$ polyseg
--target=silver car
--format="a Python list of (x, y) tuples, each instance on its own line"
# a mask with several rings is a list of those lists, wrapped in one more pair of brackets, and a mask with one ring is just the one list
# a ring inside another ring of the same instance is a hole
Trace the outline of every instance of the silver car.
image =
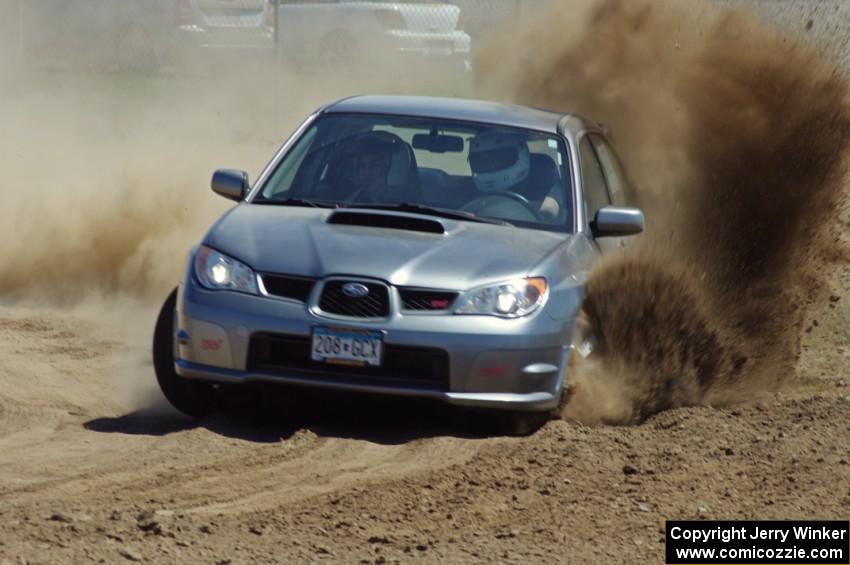
[(622, 206), (624, 175), (602, 128), (578, 116), (491, 102), (426, 97), (366, 96), (345, 99), (317, 110), (289, 138), (252, 186), (243, 171), (218, 170), (212, 178), (212, 190), (239, 203), (218, 220), (190, 255), (180, 286), (165, 301), (156, 326), (153, 351), (158, 382), (169, 401), (181, 411), (196, 418), (214, 411), (229, 385), (273, 383), (317, 388), (436, 399), (457, 405), (502, 410), (518, 422), (542, 422), (562, 401), (570, 355), (586, 355), (593, 344), (575, 328), (588, 271), (606, 247), (619, 248), (622, 237), (643, 231), (642, 212)]

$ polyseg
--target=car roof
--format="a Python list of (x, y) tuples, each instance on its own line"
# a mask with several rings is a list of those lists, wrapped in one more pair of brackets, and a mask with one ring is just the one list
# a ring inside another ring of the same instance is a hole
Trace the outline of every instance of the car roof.
[(423, 117), (475, 122), (537, 130), (556, 134), (565, 114), (518, 105), (490, 101), (437, 97), (389, 95), (370, 95), (347, 98), (334, 103), (324, 108), (324, 113), (357, 113)]

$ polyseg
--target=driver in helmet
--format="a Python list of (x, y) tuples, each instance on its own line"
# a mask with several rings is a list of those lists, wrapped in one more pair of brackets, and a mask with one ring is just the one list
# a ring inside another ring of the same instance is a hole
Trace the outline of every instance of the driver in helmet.
[(480, 199), (487, 196), (500, 194), (524, 203), (528, 209), (540, 219), (546, 221), (556, 221), (560, 219), (562, 207), (559, 203), (559, 186), (555, 184), (537, 200), (531, 200), (525, 195), (541, 193), (538, 189), (528, 186), (530, 180), (531, 166), (530, 152), (525, 138), (520, 135), (494, 130), (488, 130), (475, 135), (470, 142), (469, 161), (473, 180), (477, 193), (473, 200)]

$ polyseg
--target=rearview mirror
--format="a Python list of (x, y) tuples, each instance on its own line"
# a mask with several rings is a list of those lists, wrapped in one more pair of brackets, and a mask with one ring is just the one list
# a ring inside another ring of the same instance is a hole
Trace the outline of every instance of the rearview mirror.
[(419, 134), (414, 134), (412, 141), (414, 149), (422, 149), (433, 153), (462, 152), (464, 147), (464, 141), (462, 137), (449, 135)]
[(620, 237), (638, 234), (644, 231), (644, 216), (642, 211), (636, 208), (607, 206), (598, 210), (591, 225), (592, 230), (595, 237)]
[(214, 192), (224, 197), (238, 202), (243, 200), (247, 193), (250, 187), (248, 173), (240, 170), (222, 169), (218, 169), (213, 175), (211, 183), (211, 187)]

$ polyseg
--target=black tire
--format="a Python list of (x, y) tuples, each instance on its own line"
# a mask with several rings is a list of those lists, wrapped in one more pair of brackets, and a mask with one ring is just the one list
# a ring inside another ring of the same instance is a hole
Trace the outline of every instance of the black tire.
[(220, 407), (219, 396), (211, 384), (192, 381), (181, 377), (176, 373), (174, 365), (174, 313), (176, 308), (177, 288), (168, 297), (162, 307), (156, 323), (153, 340), (153, 363), (158, 383), (164, 395), (171, 405), (181, 412), (193, 418), (201, 418), (217, 411)]
[(504, 415), (502, 426), (506, 435), (515, 436), (531, 436), (548, 422), (554, 418), (552, 411), (541, 411), (539, 412), (511, 412)]
[(507, 411), (488, 409), (471, 408), (458, 412), (456, 423), (473, 435), (494, 436), (529, 436), (533, 434), (551, 420), (555, 418), (553, 411)]
[(323, 71), (341, 73), (350, 73), (358, 62), (359, 50), (356, 40), (351, 34), (345, 31), (334, 31), (325, 36), (322, 41), (319, 49), (320, 65)]

